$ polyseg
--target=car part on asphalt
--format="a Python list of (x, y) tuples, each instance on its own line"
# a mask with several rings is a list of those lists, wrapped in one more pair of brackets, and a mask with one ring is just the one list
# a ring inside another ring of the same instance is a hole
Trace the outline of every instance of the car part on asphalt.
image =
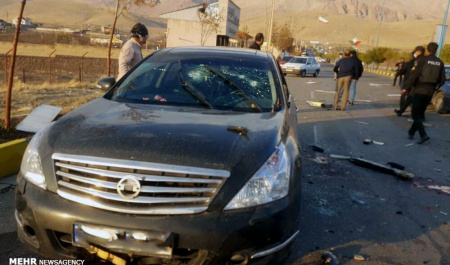
[(364, 159), (360, 158), (350, 158), (349, 161), (356, 165), (374, 170), (384, 173), (393, 175), (405, 180), (412, 180), (415, 176), (411, 173), (406, 172), (398, 169), (388, 167), (378, 163)]
[(323, 153), (324, 151), (324, 149), (323, 148), (319, 147), (316, 145), (310, 145), (310, 147), (311, 147), (313, 151)]

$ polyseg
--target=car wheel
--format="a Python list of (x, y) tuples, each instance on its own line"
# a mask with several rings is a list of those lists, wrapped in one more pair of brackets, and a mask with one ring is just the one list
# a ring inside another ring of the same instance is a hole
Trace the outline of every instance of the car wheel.
[(435, 96), (434, 103), (435, 111), (440, 114), (442, 114), (444, 111), (444, 93), (440, 92), (438, 92)]
[(301, 77), (305, 77), (306, 75), (306, 71), (304, 70), (300, 72), (300, 75)]
[(318, 70), (317, 69), (313, 75), (315, 77), (317, 77), (318, 76), (320, 71)]

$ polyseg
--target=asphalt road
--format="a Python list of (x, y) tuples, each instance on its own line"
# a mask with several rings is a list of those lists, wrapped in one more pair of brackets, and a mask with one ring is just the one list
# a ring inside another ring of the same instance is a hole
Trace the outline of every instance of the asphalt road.
[[(432, 107), (426, 115), (427, 122), (434, 126), (426, 129), (432, 141), (425, 145), (409, 145), (415, 142), (407, 139), (407, 130), (411, 124), (408, 116), (397, 117), (393, 111), (398, 102), (399, 87), (393, 87), (391, 78), (366, 72), (358, 84), (357, 99), (371, 102), (358, 102), (344, 112), (311, 107), (307, 104), (306, 100), (323, 100), (327, 103), (333, 103), (334, 84), (330, 65), (323, 65), (320, 76), (302, 78), (295, 76), (287, 76), (289, 88), (296, 100), (298, 108), (298, 129), (303, 151), (303, 177), (300, 237), (296, 241), (288, 264), (321, 264), (321, 256), (324, 251), (330, 251), (341, 260), (341, 264), (450, 264), (450, 194), (431, 188), (439, 186), (450, 187), (450, 115), (438, 115), (432, 112)], [(0, 265), (9, 264), (8, 258), (35, 256), (20, 244), (17, 238), (14, 217), (14, 189), (5, 189), (0, 195)], [(415, 181), (404, 181), (392, 176), (354, 165), (347, 161), (329, 158), (330, 154), (346, 155), (363, 158), (380, 163), (394, 162), (406, 166), (406, 171), (415, 174)], [(6, 188), (15, 181), (13, 177), (0, 180), (0, 189)], [(367, 138), (384, 143), (384, 145), (364, 145), (363, 140)], [(310, 147), (312, 143), (325, 149), (324, 153), (313, 152)], [(362, 255), (365, 261), (354, 260), (354, 255)]]

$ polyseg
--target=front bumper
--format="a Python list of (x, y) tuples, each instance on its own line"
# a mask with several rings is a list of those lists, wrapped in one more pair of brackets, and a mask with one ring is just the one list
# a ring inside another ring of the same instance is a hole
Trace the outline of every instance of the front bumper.
[(299, 75), (301, 70), (301, 69), (286, 68), (282, 68), (282, 72), (286, 74), (292, 74)]
[[(43, 190), (29, 183), (19, 173), (16, 193), (16, 219), (18, 223), (18, 235), (22, 242), (39, 254), (45, 257), (59, 259), (67, 259), (84, 258), (87, 253), (85, 248), (73, 243), (74, 223), (85, 223), (119, 228), (125, 230), (155, 231), (159, 233), (170, 233), (173, 237), (173, 259), (180, 257), (181, 253), (207, 252), (207, 259), (210, 264), (220, 264), (230, 260), (233, 255), (240, 254), (248, 258), (250, 264), (258, 264), (271, 258), (273, 254), (281, 250), (294, 240), (298, 233), (298, 203), (289, 203), (295, 201), (288, 197), (269, 204), (250, 209), (218, 212), (205, 212), (200, 214), (177, 216), (149, 216), (122, 214), (101, 210), (66, 200), (52, 192)], [(133, 253), (138, 258), (143, 256)], [(107, 250), (109, 246), (101, 246)]]

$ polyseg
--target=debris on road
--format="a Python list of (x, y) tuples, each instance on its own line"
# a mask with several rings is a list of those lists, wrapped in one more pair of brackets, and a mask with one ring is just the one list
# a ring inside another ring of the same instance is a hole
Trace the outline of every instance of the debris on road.
[(399, 169), (400, 170), (404, 170), (405, 168), (405, 167), (399, 164), (392, 162), (388, 162), (387, 164), (393, 168)]
[(363, 261), (366, 259), (361, 255), (357, 255), (355, 254), (354, 256), (354, 260), (359, 261)]
[(341, 159), (347, 160), (351, 158), (350, 156), (338, 155), (332, 154), (331, 153), (330, 158)]
[[(384, 173), (393, 175), (406, 180), (410, 180), (414, 178), (414, 174), (410, 173), (397, 169), (388, 167), (384, 165), (378, 163), (363, 159), (359, 158), (350, 158), (349, 161), (356, 165), (374, 170)], [(450, 194), (450, 189), (449, 192)]]
[(354, 197), (351, 197), (352, 202), (354, 202), (354, 203), (362, 206), (366, 205), (366, 202), (358, 199)]
[(310, 145), (310, 147), (311, 147), (313, 151), (323, 153), (324, 151), (324, 149), (315, 145)]
[(440, 213), (447, 216), (448, 214), (444, 212), (440, 211)]
[(381, 146), (385, 144), (382, 142), (375, 141), (371, 139), (365, 139), (363, 142), (364, 144), (369, 145), (373, 143), (374, 144), (379, 145)]
[(368, 125), (370, 124), (368, 122), (358, 121), (355, 121), (356, 123)]
[(22, 122), (17, 125), (16, 129), (20, 131), (35, 133), (42, 129), (53, 121), (63, 108), (42, 104), (35, 108)]
[(329, 160), (327, 158), (323, 157), (317, 157), (314, 159), (311, 160), (313, 161), (320, 164), (328, 164)]
[(407, 147), (415, 145), (415, 143), (411, 143), (409, 144), (404, 145)]
[(367, 145), (368, 145), (373, 143), (373, 140), (369, 139), (366, 139), (362, 142)]
[(403, 212), (401, 211), (397, 211), (396, 214), (401, 215), (403, 215)]
[(310, 105), (312, 107), (330, 108), (334, 107), (333, 106), (332, 104), (325, 104), (324, 102), (320, 101), (306, 101), (308, 105)]
[(427, 186), (428, 189), (438, 190), (445, 193), (450, 194), (450, 187), (446, 186)]
[(322, 256), (322, 261), (323, 259), (324, 264), (333, 265), (339, 265), (339, 261), (336, 256), (335, 256), (330, 252), (324, 252)]

